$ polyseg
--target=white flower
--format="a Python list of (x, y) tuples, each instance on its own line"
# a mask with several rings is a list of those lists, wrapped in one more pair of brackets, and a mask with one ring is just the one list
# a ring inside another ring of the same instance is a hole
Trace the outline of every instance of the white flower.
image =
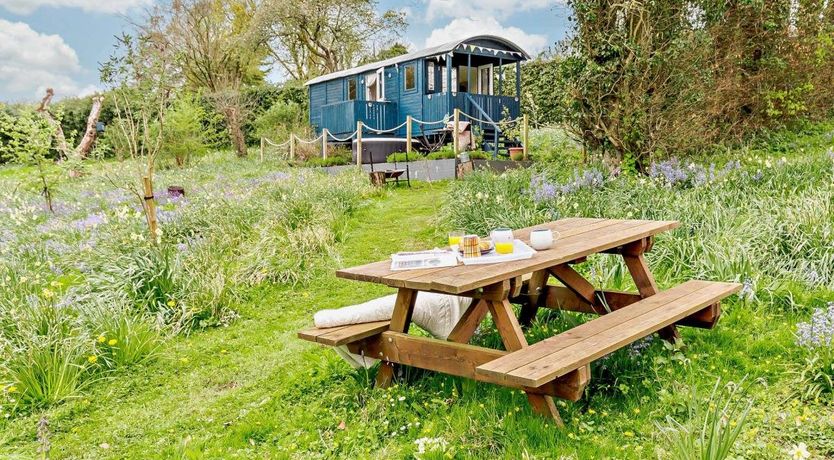
[(811, 454), (807, 449), (807, 445), (803, 442), (801, 442), (797, 445), (794, 445), (788, 452), (791, 459), (796, 460), (804, 460), (810, 458)]

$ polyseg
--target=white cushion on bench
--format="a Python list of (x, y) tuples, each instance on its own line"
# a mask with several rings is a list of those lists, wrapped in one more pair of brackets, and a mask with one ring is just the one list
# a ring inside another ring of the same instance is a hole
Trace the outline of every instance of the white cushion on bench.
[[(472, 302), (471, 298), (424, 292), (418, 292), (412, 317), (413, 322), (437, 338), (446, 339)], [(390, 320), (395, 306), (397, 294), (374, 299), (361, 304), (335, 309), (322, 310), (314, 314), (314, 323), (317, 328), (326, 328), (371, 322)], [(355, 368), (372, 366), (377, 360), (372, 359), (349, 353), (346, 347), (337, 347), (337, 352)]]

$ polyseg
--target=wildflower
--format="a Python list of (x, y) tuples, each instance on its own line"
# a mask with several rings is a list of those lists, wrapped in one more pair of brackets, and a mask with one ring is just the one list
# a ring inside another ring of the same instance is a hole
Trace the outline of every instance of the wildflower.
[(100, 335), (97, 339), (97, 342), (100, 343), (104, 343), (106, 341), (106, 337), (104, 335)]
[(117, 339), (111, 339), (108, 341), (108, 345), (113, 346), (114, 346), (118, 343)]
[(54, 297), (54, 293), (50, 290), (46, 288), (44, 288), (41, 293), (44, 298), (47, 299), (51, 299)]
[(9, 393), (13, 393), (17, 392), (17, 387), (12, 385), (7, 388), (7, 392)]
[(594, 409), (589, 408), (587, 412), (589, 415), (593, 415), (597, 413), (596, 412)]
[(176, 301), (172, 300), (168, 300), (167, 302), (167, 306), (171, 308), (175, 307), (176, 305)]
[(640, 409), (638, 408), (634, 408), (633, 410), (634, 414), (638, 414), (640, 413)]
[(796, 460), (804, 460), (810, 458), (811, 454), (807, 449), (807, 445), (801, 441), (798, 445), (794, 445), (791, 449), (789, 449), (788, 453), (791, 459)]
[(88, 356), (87, 360), (90, 364), (94, 364), (97, 362), (98, 358), (96, 355), (92, 355)]
[(634, 432), (630, 431), (626, 431), (622, 434), (626, 437), (634, 437)]

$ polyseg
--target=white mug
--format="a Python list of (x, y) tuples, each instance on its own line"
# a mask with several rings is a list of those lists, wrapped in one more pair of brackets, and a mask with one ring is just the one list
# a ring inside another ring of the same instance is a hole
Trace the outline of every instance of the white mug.
[(544, 228), (542, 229), (535, 229), (530, 232), (530, 242), (532, 247), (537, 250), (545, 250), (551, 248), (552, 245), (555, 238), (558, 238), (558, 231), (554, 237), (554, 231)]

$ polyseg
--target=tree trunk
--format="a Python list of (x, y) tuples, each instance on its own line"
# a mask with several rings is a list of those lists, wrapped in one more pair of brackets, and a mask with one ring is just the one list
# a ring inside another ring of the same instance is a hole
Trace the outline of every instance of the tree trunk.
[(242, 157), (247, 157), (247, 148), (244, 134), (241, 126), (241, 122), (239, 118), (239, 110), (235, 107), (227, 107), (224, 111), (232, 145), (235, 148), (237, 156)]
[(86, 159), (92, 148), (97, 135), (97, 124), (102, 108), (104, 97), (103, 95), (92, 96), (92, 106), (87, 121), (85, 133), (81, 141), (76, 149), (76, 154), (82, 159)]
[(61, 125), (49, 111), (48, 108), (51, 101), (54, 95), (54, 90), (51, 88), (47, 88), (46, 93), (39, 106), (37, 112), (42, 114), (53, 127), (55, 129), (56, 145), (60, 155), (65, 159), (69, 158), (70, 151), (67, 145), (65, 136)]

